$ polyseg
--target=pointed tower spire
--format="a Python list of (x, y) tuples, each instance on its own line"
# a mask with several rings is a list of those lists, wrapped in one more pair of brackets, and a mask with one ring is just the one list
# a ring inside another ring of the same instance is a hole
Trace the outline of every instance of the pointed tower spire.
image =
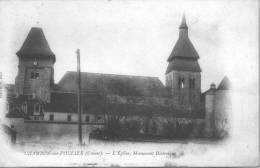
[(55, 61), (55, 56), (51, 49), (50, 48), (48, 43), (43, 32), (42, 28), (38, 27), (32, 27), (28, 35), (21, 48), (17, 53), (18, 57), (23, 58), (45, 58), (52, 59), (54, 63)]
[(16, 53), (18, 57), (19, 62), (18, 67), (18, 73), (15, 80), (15, 87), (17, 96), (22, 95), (34, 95), (41, 101), (45, 103), (50, 102), (51, 89), (54, 84), (54, 71), (55, 55), (52, 51), (44, 35), (43, 30), (39, 27), (32, 27), (23, 44), (19, 51)]
[(179, 29), (188, 29), (188, 27), (186, 23), (186, 20), (185, 13), (183, 13), (181, 25), (180, 25)]
[(188, 27), (186, 21), (185, 14), (183, 14), (182, 21), (179, 27), (179, 37), (168, 59), (168, 66), (166, 72), (166, 86), (170, 88), (173, 101), (177, 109), (184, 111), (188, 111), (196, 113), (196, 112), (200, 107), (201, 83), (201, 69), (198, 62), (199, 56), (188, 36)]
[[(189, 59), (195, 61), (193, 65), (193, 66), (188, 65), (185, 64), (188, 67), (197, 67), (193, 70), (200, 71), (202, 70), (200, 68), (196, 61), (198, 58), (199, 60), (199, 56), (196, 50), (193, 45), (188, 36), (188, 27), (186, 23), (185, 13), (183, 15), (181, 24), (179, 28), (179, 38), (174, 47), (167, 61), (170, 63), (174, 58), (178, 58), (183, 60), (182, 61)], [(173, 66), (170, 66), (168, 70), (167, 69), (167, 73), (172, 70)], [(175, 67), (179, 67), (180, 66), (175, 66)], [(182, 66), (181, 67), (185, 65), (180, 65)], [(185, 62), (187, 62), (186, 60)]]

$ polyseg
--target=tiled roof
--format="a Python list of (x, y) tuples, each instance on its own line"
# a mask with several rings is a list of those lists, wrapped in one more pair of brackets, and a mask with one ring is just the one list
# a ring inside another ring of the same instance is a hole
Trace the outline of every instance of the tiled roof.
[(178, 28), (180, 29), (179, 38), (176, 43), (168, 59), (168, 62), (172, 61), (173, 58), (177, 57), (189, 59), (195, 59), (195, 60), (199, 59), (199, 56), (193, 45), (188, 36), (188, 27), (186, 23), (186, 19), (184, 14), (182, 20), (180, 27)]
[(37, 27), (33, 27), (30, 31), (20, 50), (17, 53), (17, 55), (21, 58), (29, 58), (33, 57), (44, 58), (52, 59), (55, 63), (55, 56), (53, 52), (51, 50), (45, 37), (42, 29)]
[(207, 90), (202, 93), (201, 94), (200, 98), (201, 102), (204, 102), (205, 104), (205, 98), (207, 94), (212, 90), (210, 89)]
[(197, 60), (187, 60), (181, 59), (175, 58), (177, 59), (172, 60), (168, 65), (166, 72), (166, 74), (172, 71), (172, 70), (183, 71), (200, 72), (201, 72), (201, 69)]
[(172, 61), (173, 58), (176, 57), (184, 58), (189, 59), (195, 59), (195, 60), (199, 59), (199, 56), (196, 50), (193, 45), (188, 36), (181, 36), (181, 34), (175, 45), (168, 59), (168, 62)]
[(213, 92), (213, 93), (219, 90), (230, 90), (231, 88), (231, 83), (229, 79), (225, 76), (220, 83), (217, 89), (215, 87), (214, 89), (210, 88), (202, 93), (201, 96), (201, 100), (204, 101), (205, 101), (205, 95), (211, 92)]
[(167, 60), (169, 63), (166, 73), (168, 73), (172, 71), (172, 70), (187, 71), (197, 72), (201, 72), (201, 69), (197, 61), (199, 58), (199, 56), (196, 50), (193, 45), (188, 36), (188, 28), (186, 22), (185, 15), (182, 20), (182, 22), (179, 28), (180, 28), (179, 38), (176, 43), (170, 55)]
[[(136, 115), (143, 116), (170, 116), (178, 118), (203, 118), (202, 113), (186, 113), (182, 111), (165, 106), (153, 105), (128, 104), (106, 102), (103, 99), (102, 95), (92, 94), (82, 94), (82, 103), (83, 109), (82, 113), (101, 114), (119, 115), (126, 116)], [(51, 98), (51, 103), (47, 104), (46, 105), (45, 111), (49, 112), (72, 113), (77, 113), (77, 95), (73, 93), (52, 93)]]
[[(167, 97), (168, 93), (165, 87), (160, 80), (156, 77), (134, 76), (123, 75), (105, 74), (93, 73), (81, 72), (82, 90), (84, 92), (96, 92), (109, 94), (113, 94), (123, 96), (148, 96), (163, 97)], [(63, 77), (58, 84), (61, 89), (65, 91), (72, 92), (77, 92), (77, 72), (67, 72)]]
[(230, 79), (229, 81), (228, 77), (225, 76), (220, 83), (217, 89), (218, 90), (230, 90), (231, 86)]
[[(45, 111), (50, 112), (54, 112), (73, 113), (77, 113), (77, 94), (75, 93), (62, 93), (54, 92), (56, 93), (51, 93), (51, 99), (50, 103), (47, 103), (45, 107)], [(87, 112), (90, 113), (100, 113), (104, 111), (102, 109), (104, 105), (103, 101), (104, 102), (101, 96), (97, 94), (87, 93), (86, 95), (86, 93), (82, 95), (82, 99), (83, 113)]]

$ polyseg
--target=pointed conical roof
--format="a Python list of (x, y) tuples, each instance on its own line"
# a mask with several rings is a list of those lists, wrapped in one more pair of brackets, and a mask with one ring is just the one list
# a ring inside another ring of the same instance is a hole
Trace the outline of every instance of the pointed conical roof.
[(199, 56), (197, 52), (194, 47), (189, 38), (185, 38), (179, 37), (179, 38), (172, 51), (168, 59), (168, 63), (169, 62), (175, 58), (180, 57), (178, 58), (191, 59), (199, 59)]
[(53, 52), (51, 50), (47, 41), (45, 37), (42, 29), (37, 27), (33, 27), (30, 31), (21, 48), (16, 54), (21, 58), (33, 58), (31, 57), (46, 58), (53, 59), (54, 63), (55, 61), (55, 56)]
[(169, 62), (166, 72), (166, 74), (172, 71), (173, 70), (182, 71), (201, 72), (201, 69), (197, 60), (199, 59), (199, 56), (193, 45), (188, 36), (188, 27), (186, 23), (186, 19), (184, 14), (182, 20), (180, 27), (178, 28), (180, 29), (179, 38), (176, 43), (167, 61)]
[(172, 71), (172, 70), (179, 71), (184, 71), (197, 72), (201, 72), (201, 69), (198, 63), (198, 61), (194, 60), (188, 60), (180, 59), (176, 59), (172, 61), (168, 64), (168, 66), (166, 72), (166, 74)]
[(229, 81), (228, 77), (225, 76), (220, 83), (217, 89), (218, 90), (230, 90), (231, 86), (230, 79)]
[(179, 28), (180, 30), (179, 38), (174, 47), (168, 59), (168, 63), (169, 62), (174, 58), (177, 57), (187, 59), (199, 59), (199, 56), (193, 45), (188, 36), (188, 27), (187, 27), (185, 15), (184, 15), (182, 19), (182, 22)]
[(186, 18), (184, 13), (183, 15), (181, 24), (179, 28), (182, 29), (188, 29), (188, 27), (186, 23)]

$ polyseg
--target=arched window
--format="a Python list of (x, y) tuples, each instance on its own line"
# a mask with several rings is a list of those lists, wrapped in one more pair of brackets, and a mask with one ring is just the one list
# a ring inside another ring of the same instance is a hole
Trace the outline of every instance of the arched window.
[(22, 109), (23, 113), (27, 114), (27, 103), (25, 101), (22, 105)]
[(40, 75), (39, 72), (33, 71), (31, 73), (31, 79), (39, 79)]
[(41, 105), (38, 103), (36, 103), (34, 107), (34, 113), (35, 115), (39, 115), (41, 111)]
[(184, 78), (179, 77), (178, 83), (178, 87), (181, 89), (184, 88)]

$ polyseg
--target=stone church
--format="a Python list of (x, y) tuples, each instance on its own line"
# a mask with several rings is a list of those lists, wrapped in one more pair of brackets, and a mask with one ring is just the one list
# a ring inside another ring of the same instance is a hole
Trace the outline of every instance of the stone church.
[[(185, 135), (189, 132), (188, 136), (198, 136), (203, 134), (212, 135), (217, 121), (216, 117), (218, 113), (223, 113), (222, 117), (226, 111), (230, 110), (230, 105), (224, 106), (222, 100), (227, 99), (227, 92), (229, 89), (229, 81), (225, 77), (217, 89), (213, 83), (211, 88), (205, 92), (201, 94), (201, 69), (198, 60), (200, 58), (188, 35), (188, 27), (184, 16), (179, 27), (179, 37), (168, 59), (168, 66), (165, 74), (166, 78), (166, 86), (156, 77), (137, 76), (81, 72), (82, 98), (82, 113), (83, 135), (97, 129), (104, 129), (108, 123), (116, 121), (120, 124), (117, 128), (124, 132), (132, 132), (128, 130), (134, 129), (131, 135), (147, 134), (157, 136), (174, 137), (178, 135)], [(52, 51), (41, 28), (33, 27), (30, 31), (21, 48), (16, 54), (19, 60), (18, 71), (14, 84), (6, 84), (7, 96), (7, 112), (6, 117), (9, 122), (9, 126), (17, 132), (17, 140), (24, 141), (28, 139), (42, 140), (51, 137), (73, 137), (77, 138), (77, 123), (78, 119), (77, 108), (77, 91), (78, 79), (77, 72), (67, 71), (58, 83), (54, 83), (54, 65), (57, 60), (55, 55)], [(215, 109), (221, 106), (222, 109)], [(226, 129), (221, 127), (219, 130)], [(224, 120), (220, 117), (218, 120)], [(220, 106), (218, 102), (222, 102)]]

